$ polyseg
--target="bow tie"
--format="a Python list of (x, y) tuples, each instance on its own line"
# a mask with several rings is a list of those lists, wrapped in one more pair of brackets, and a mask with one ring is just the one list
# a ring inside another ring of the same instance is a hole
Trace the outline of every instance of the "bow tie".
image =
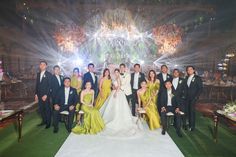
[(120, 75), (124, 75), (124, 73), (120, 73)]

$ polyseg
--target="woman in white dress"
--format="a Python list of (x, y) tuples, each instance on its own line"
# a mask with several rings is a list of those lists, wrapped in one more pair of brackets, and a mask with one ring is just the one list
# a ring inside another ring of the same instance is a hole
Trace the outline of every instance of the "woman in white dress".
[(136, 118), (138, 117), (133, 117), (124, 92), (120, 89), (120, 83), (121, 85), (120, 78), (120, 74), (119, 69), (115, 69), (114, 74), (115, 72), (115, 78), (113, 82), (113, 90), (104, 104), (100, 110), (101, 115), (105, 123), (105, 130), (100, 134), (105, 135), (119, 137), (132, 137), (138, 135), (140, 135), (142, 128), (141, 122)]

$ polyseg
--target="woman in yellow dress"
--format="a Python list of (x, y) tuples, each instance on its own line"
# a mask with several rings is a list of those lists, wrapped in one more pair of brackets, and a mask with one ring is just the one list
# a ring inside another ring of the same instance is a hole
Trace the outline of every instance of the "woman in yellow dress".
[(80, 93), (82, 85), (82, 79), (79, 72), (79, 68), (74, 68), (73, 70), (73, 74), (71, 78), (71, 87), (75, 88), (76, 89), (78, 94)]
[(110, 94), (111, 92), (111, 85), (112, 83), (109, 69), (107, 68), (105, 69), (104, 69), (103, 73), (103, 77), (101, 79), (99, 83), (99, 93), (96, 100), (95, 104), (95, 108), (99, 110), (102, 106)]
[[(74, 68), (73, 70), (73, 74), (71, 78), (71, 87), (75, 88), (77, 91), (78, 96), (79, 96), (81, 91), (82, 85), (82, 79), (79, 72), (79, 68)], [(79, 111), (80, 107), (80, 106), (78, 103), (76, 106), (76, 111)]]
[(145, 80), (141, 82), (141, 87), (137, 92), (138, 98), (139, 110), (142, 107), (146, 112), (146, 119), (149, 126), (150, 130), (154, 130), (158, 128), (160, 128), (160, 117), (157, 111), (157, 108), (155, 102), (154, 102), (150, 93), (147, 87), (147, 83)]
[(147, 86), (149, 93), (150, 91), (150, 95), (153, 99), (153, 101), (156, 105), (157, 104), (157, 100), (158, 96), (157, 97), (159, 90), (160, 86), (160, 82), (158, 78), (157, 80), (157, 76), (155, 71), (154, 70), (150, 70), (148, 74)]
[(99, 111), (95, 108), (93, 107), (94, 97), (94, 90), (91, 89), (92, 86), (90, 81), (85, 84), (85, 88), (81, 93), (81, 98), (80, 100), (82, 104), (81, 108), (84, 113), (84, 120), (83, 124), (77, 124), (72, 130), (73, 133), (80, 134), (95, 134), (103, 130), (105, 126), (102, 118)]

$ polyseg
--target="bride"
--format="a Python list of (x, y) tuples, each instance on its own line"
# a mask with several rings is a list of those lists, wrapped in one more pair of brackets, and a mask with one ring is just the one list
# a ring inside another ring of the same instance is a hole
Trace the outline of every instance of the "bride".
[(119, 69), (115, 69), (114, 74), (115, 72), (115, 78), (113, 82), (113, 90), (104, 104), (100, 110), (100, 112), (105, 123), (105, 130), (100, 134), (105, 135), (119, 137), (132, 137), (137, 135), (141, 133), (142, 127), (141, 122), (136, 118), (138, 117), (133, 117), (124, 92), (120, 89), (121, 82), (120, 77), (120, 73)]

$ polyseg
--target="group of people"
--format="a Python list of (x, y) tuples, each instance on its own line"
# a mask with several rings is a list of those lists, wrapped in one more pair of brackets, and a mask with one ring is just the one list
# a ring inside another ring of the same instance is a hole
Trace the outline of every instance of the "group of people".
[[(155, 70), (150, 70), (147, 76), (141, 72), (141, 68), (140, 64), (135, 64), (133, 73), (128, 72), (125, 64), (120, 64), (118, 68), (111, 72), (108, 68), (104, 69), (101, 77), (99, 80), (94, 71), (95, 68), (93, 63), (88, 64), (88, 72), (81, 76), (78, 68), (73, 69), (73, 77), (63, 77), (60, 73), (60, 67), (57, 65), (53, 67), (54, 74), (47, 72), (47, 61), (41, 61), (39, 66), (40, 71), (37, 75), (35, 99), (39, 105), (39, 111), (43, 120), (38, 126), (46, 125), (46, 129), (50, 127), (52, 114), (53, 118), (54, 133), (58, 133), (58, 125), (60, 118), (60, 112), (65, 111), (69, 111), (67, 126), (68, 132), (73, 132), (79, 134), (96, 134), (103, 131), (106, 135), (121, 136), (129, 136), (137, 134), (142, 128), (140, 125), (140, 119), (136, 117), (139, 112), (144, 110), (144, 119), (146, 120), (150, 130), (154, 130), (162, 126), (162, 133), (164, 136), (167, 128), (167, 113), (171, 112), (174, 116), (174, 124), (178, 136), (182, 138), (181, 129), (181, 113), (183, 113), (188, 121), (188, 126), (190, 131), (195, 130), (195, 105), (201, 93), (203, 87), (201, 78), (195, 74), (195, 70), (193, 66), (186, 67), (187, 78), (181, 78), (179, 69), (174, 69), (172, 75), (168, 74), (168, 67), (162, 64), (160, 73), (156, 74)], [(75, 120), (81, 117), (75, 118), (75, 112), (84, 111), (83, 123), (77, 122), (76, 126), (72, 127)], [(183, 124), (187, 126), (184, 119)]]

